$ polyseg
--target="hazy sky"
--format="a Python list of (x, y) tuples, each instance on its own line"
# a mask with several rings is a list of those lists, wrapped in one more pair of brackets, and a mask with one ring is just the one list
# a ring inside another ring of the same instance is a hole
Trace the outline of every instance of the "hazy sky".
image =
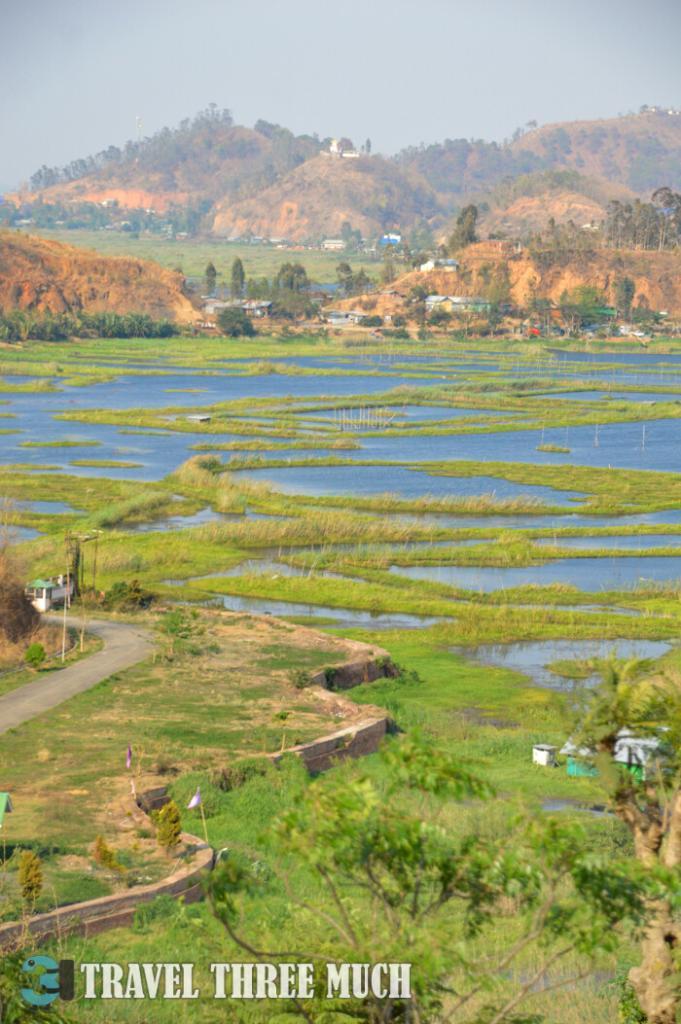
[(546, 122), (615, 115), (651, 102), (681, 106), (681, 1), (673, 0), (432, 0), (0, 0), (0, 188), (13, 187), (44, 163), (56, 166), (135, 136), (135, 115), (142, 115), (145, 134), (176, 123), (212, 102), (231, 109), (239, 123), (252, 124), (259, 118), (279, 122), (297, 132), (350, 136), (358, 143), (370, 136), (375, 151), (391, 153), (406, 145), (461, 136), (501, 140), (530, 119)]

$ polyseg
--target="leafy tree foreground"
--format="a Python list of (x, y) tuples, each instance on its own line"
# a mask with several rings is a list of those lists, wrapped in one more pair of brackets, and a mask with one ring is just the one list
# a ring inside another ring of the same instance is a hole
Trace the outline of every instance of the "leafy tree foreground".
[[(329, 1002), (321, 984), (314, 1000), (292, 1002), (289, 1018), (329, 1024), (342, 1021), (417, 1024), (503, 1024), (530, 1024), (548, 1019), (522, 1008), (540, 993), (578, 986), (606, 956), (617, 953), (624, 937), (639, 936), (643, 941), (673, 881), (639, 859), (594, 850), (580, 827), (542, 817), (508, 814), (507, 827), (482, 834), (460, 830), (456, 806), (492, 800), (492, 789), (448, 752), (435, 750), (429, 740), (417, 736), (390, 743), (382, 752), (380, 770), (314, 781), (267, 834), (267, 862), (232, 854), (223, 859), (207, 884), (213, 910), (246, 959), (289, 962), (412, 963), (412, 998), (400, 1001), (374, 996)], [(651, 1013), (646, 1019), (664, 1024), (673, 1019)], [(288, 909), (282, 920), (282, 896)]]

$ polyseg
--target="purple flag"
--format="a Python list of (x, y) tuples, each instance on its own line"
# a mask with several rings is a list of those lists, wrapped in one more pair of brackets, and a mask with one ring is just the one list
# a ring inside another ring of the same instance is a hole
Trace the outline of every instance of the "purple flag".
[(200, 789), (198, 786), (196, 792), (189, 802), (187, 806), (188, 809), (193, 809), (197, 807), (201, 804), (201, 798)]
[(129, 744), (127, 748), (126, 759), (126, 768), (129, 769), (131, 768), (132, 760), (132, 749)]

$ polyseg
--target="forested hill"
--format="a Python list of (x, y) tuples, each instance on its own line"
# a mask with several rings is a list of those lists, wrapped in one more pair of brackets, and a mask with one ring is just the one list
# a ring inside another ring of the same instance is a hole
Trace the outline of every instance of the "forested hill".
[(46, 200), (50, 195), (79, 197), (112, 186), (118, 189), (163, 195), (180, 203), (188, 199), (213, 200), (227, 196), (237, 200), (268, 186), (319, 151), (321, 140), (308, 136), (296, 136), (285, 128), (259, 120), (253, 129), (235, 125), (230, 112), (212, 106), (173, 129), (165, 128), (148, 138), (137, 142), (128, 141), (123, 148), (112, 146), (94, 156), (75, 160), (63, 168), (42, 167), (31, 177), (30, 186), (34, 192), (46, 192)]
[(464, 195), (488, 190), (504, 180), (539, 171), (569, 169), (589, 177), (625, 187), (633, 193), (642, 194), (666, 184), (674, 188), (681, 188), (681, 113), (653, 108), (634, 115), (597, 121), (579, 121), (538, 127), (533, 123), (515, 133), (513, 140), (501, 145), (480, 140), (450, 139), (442, 143), (404, 149), (396, 158), (403, 167), (415, 170), (425, 177), (436, 191)]

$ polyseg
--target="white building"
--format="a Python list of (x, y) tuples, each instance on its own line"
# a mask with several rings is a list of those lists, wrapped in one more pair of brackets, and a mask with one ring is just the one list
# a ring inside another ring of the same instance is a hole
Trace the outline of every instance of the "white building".
[(42, 613), (50, 610), (54, 605), (66, 602), (69, 607), (74, 594), (75, 588), (73, 579), (60, 574), (59, 576), (45, 580), (39, 578), (32, 581), (26, 589), (26, 595), (37, 610)]
[(341, 326), (356, 325), (360, 323), (367, 314), (361, 310), (329, 310), (325, 315), (326, 321), (332, 326), (340, 327)]
[(327, 157), (349, 159), (358, 159), (361, 154), (353, 148), (348, 148), (342, 144), (342, 140), (332, 139), (328, 150), (322, 150), (321, 154)]
[(440, 259), (432, 258), (420, 265), (419, 270), (422, 272), (429, 272), (435, 270), (439, 270), (452, 273), (457, 271), (459, 267), (459, 263), (454, 259)]

